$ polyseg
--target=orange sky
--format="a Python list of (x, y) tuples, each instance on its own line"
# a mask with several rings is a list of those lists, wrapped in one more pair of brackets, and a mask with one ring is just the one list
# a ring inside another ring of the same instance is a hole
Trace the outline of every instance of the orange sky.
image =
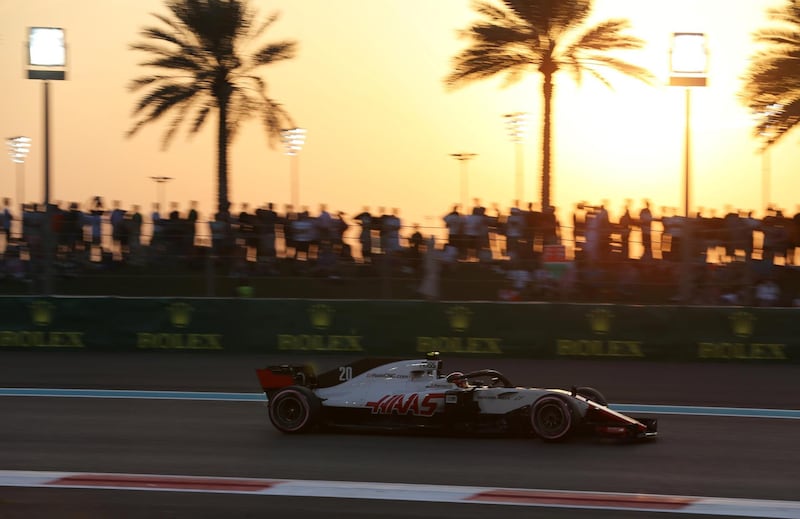
[[(504, 127), (503, 113), (530, 111), (534, 124), (524, 152), (526, 200), (538, 201), (540, 84), (536, 75), (504, 90), (496, 79), (448, 92), (442, 85), (453, 55), (464, 45), (454, 34), (475, 18), (468, 0), (254, 0), (262, 15), (278, 10), (282, 15), (266, 39), (295, 38), (299, 43), (298, 58), (263, 70), (272, 94), (308, 132), (308, 141), (299, 158), (300, 202), (315, 212), (319, 202), (353, 215), (363, 207), (397, 207), (405, 224), (438, 225), (451, 205), (460, 200), (460, 165), (448, 154), (462, 151), (479, 154), (468, 166), (468, 195), (507, 209), (514, 196), (515, 154)], [(0, 136), (28, 135), (34, 139), (32, 153), (24, 167), (26, 199), (43, 200), (42, 84), (25, 78), (24, 45), (27, 27), (35, 25), (65, 27), (69, 49), (68, 81), (52, 83), (52, 200), (85, 202), (95, 195), (148, 209), (158, 196), (153, 174), (175, 177), (165, 186), (166, 201), (176, 201), (186, 210), (189, 200), (199, 200), (202, 216), (209, 217), (216, 206), (214, 124), (189, 140), (181, 133), (165, 152), (160, 147), (164, 125), (147, 126), (133, 139), (124, 138), (136, 96), (125, 90), (128, 82), (143, 72), (136, 64), (143, 56), (127, 49), (140, 28), (155, 21), (150, 12), (165, 13), (162, 0), (4, 0), (0, 1)], [(627, 197), (639, 208), (642, 198), (650, 198), (655, 206), (682, 207), (684, 96), (681, 88), (646, 85), (625, 77), (613, 77), (614, 92), (588, 77), (580, 87), (564, 74), (556, 85), (553, 198), (565, 222), (575, 201), (607, 202), (615, 219)], [(771, 0), (596, 0), (595, 20), (621, 16), (632, 20), (634, 33), (650, 42), (646, 50), (628, 55), (629, 60), (648, 67), (666, 83), (670, 37), (675, 30), (707, 33), (711, 61), (708, 87), (693, 92), (693, 160), (692, 207), (761, 209), (762, 168), (746, 110), (737, 102), (738, 82), (753, 50), (750, 34), (764, 22), (764, 9), (779, 2)], [(231, 197), (235, 211), (243, 201), (255, 206), (271, 200), (281, 206), (289, 201), (290, 162), (279, 147), (269, 149), (262, 127), (254, 120), (244, 128), (231, 150)], [(798, 135), (792, 133), (771, 154), (771, 201), (793, 214), (798, 202)], [(17, 170), (9, 160), (0, 165), (0, 195), (16, 198)]]

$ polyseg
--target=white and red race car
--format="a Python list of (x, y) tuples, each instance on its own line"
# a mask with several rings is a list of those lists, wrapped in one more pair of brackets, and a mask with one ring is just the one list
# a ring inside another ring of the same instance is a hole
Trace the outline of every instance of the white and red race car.
[(442, 361), (436, 352), (423, 359), (401, 360), (365, 358), (316, 376), (311, 365), (279, 365), (256, 370), (261, 385), (266, 394), (270, 420), (277, 429), (285, 433), (301, 433), (320, 427), (337, 427), (394, 430), (427, 430), (454, 433), (474, 433), (535, 435), (547, 441), (561, 441), (579, 432), (622, 439), (649, 439), (657, 436), (657, 420), (650, 418), (631, 418), (609, 408), (602, 394), (590, 387), (575, 387), (570, 390), (517, 387), (498, 371), (487, 369), (468, 373), (454, 372), (445, 376), (442, 372)]

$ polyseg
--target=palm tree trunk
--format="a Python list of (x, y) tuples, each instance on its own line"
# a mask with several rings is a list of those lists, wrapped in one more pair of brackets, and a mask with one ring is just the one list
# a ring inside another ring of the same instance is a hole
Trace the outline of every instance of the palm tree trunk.
[(228, 157), (229, 131), (227, 122), (228, 104), (227, 99), (219, 98), (218, 144), (217, 168), (218, 182), (218, 212), (223, 213), (229, 213), (230, 209), (228, 178)]
[(543, 97), (544, 105), (542, 127), (542, 161), (541, 210), (544, 210), (551, 205), (551, 157), (552, 107), (553, 85), (553, 74), (547, 71), (543, 71)]

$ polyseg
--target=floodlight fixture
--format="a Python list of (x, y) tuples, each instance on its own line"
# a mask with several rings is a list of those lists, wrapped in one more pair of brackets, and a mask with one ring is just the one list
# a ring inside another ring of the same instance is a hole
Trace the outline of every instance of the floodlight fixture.
[(298, 155), (302, 149), (306, 139), (307, 130), (303, 128), (296, 127), (292, 128), (284, 129), (280, 132), (285, 149), (285, 154), (291, 158), (290, 163), (290, 198), (293, 208), (297, 211), (299, 203), (299, 162)]
[(296, 128), (283, 129), (281, 132), (282, 139), (285, 147), (285, 153), (290, 156), (296, 155), (301, 151), (305, 141), (307, 131), (303, 128), (294, 127)]
[(9, 149), (9, 154), (12, 162), (19, 164), (23, 164), (30, 151), (32, 139), (25, 136), (18, 136), (14, 137), (11, 137), (6, 140), (7, 145)]
[(65, 33), (63, 28), (51, 27), (30, 27), (28, 34), (28, 79), (61, 80), (65, 79), (66, 53)]
[(702, 33), (677, 32), (673, 34), (670, 55), (670, 86), (706, 86), (707, 80), (709, 55), (706, 43), (706, 35)]

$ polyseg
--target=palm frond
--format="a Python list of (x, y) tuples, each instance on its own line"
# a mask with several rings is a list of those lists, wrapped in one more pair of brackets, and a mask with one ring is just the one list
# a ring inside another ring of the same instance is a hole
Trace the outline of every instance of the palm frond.
[(503, 26), (495, 24), (476, 24), (469, 28), (465, 36), (472, 40), (476, 44), (491, 44), (495, 46), (500, 46), (506, 43), (520, 40), (521, 36), (512, 26)]
[(472, 4), (472, 9), (489, 23), (497, 25), (514, 25), (521, 22), (520, 18), (514, 15), (513, 11), (506, 10), (502, 9), (491, 3), (486, 1), (474, 1)]
[[(612, 70), (651, 85), (656, 77), (652, 74), (648, 69), (605, 54), (589, 54), (580, 58), (580, 64), (583, 69), (591, 72), (596, 77), (601, 74), (600, 69)], [(608, 84), (605, 80), (604, 83)]]
[[(127, 136), (132, 136), (136, 133), (145, 125), (158, 120), (165, 114), (174, 110), (180, 111), (183, 104), (190, 103), (195, 93), (192, 88), (172, 83), (156, 88), (141, 99), (134, 108), (134, 115), (142, 114), (140, 118), (128, 132)], [(174, 119), (162, 142), (162, 147), (166, 148), (174, 135), (177, 124)]]
[(161, 56), (173, 55), (176, 52), (172, 49), (165, 48), (162, 44), (140, 43), (130, 44), (129, 47), (130, 50), (140, 51)]
[(145, 38), (151, 40), (173, 44), (178, 47), (182, 47), (186, 46), (186, 42), (177, 34), (173, 32), (169, 32), (163, 29), (155, 27), (146, 27), (140, 31), (140, 35)]
[[(182, 102), (176, 105), (174, 109), (175, 113), (167, 132), (162, 140), (164, 147), (171, 141), (173, 136), (182, 125), (191, 112), (196, 109), (197, 105), (202, 105), (198, 112), (202, 112), (204, 107), (208, 105), (208, 100), (211, 100), (210, 96), (201, 97), (195, 94), (190, 96)], [(188, 136), (192, 136), (199, 131), (205, 119), (199, 120), (199, 114), (194, 116), (194, 121), (188, 130)]]
[(279, 18), (279, 13), (276, 12), (267, 17), (262, 23), (261, 25), (256, 28), (253, 32), (251, 36), (254, 39), (260, 38)]
[(176, 18), (171, 18), (167, 16), (157, 13), (149, 13), (158, 20), (177, 33), (183, 35), (184, 37), (188, 36), (191, 37), (191, 33), (187, 31), (185, 26), (180, 23)]
[(767, 12), (769, 20), (775, 24), (790, 25), (800, 25), (800, 3), (796, 0), (786, 0), (783, 6), (772, 7)]
[(295, 123), (289, 114), (281, 104), (270, 98), (264, 97), (264, 111), (262, 115), (262, 122), (264, 127), (267, 132), (270, 145), (274, 145), (281, 140), (281, 129), (289, 127), (294, 127)]
[(773, 28), (768, 28), (757, 31), (754, 36), (756, 42), (773, 46), (797, 46), (800, 42), (800, 34), (798, 34), (797, 30), (792, 30)]
[(789, 0), (781, 7), (771, 9), (768, 13), (771, 25), (760, 29), (753, 36), (754, 41), (762, 45), (752, 57), (740, 91), (740, 98), (754, 115), (754, 135), (766, 147), (773, 145), (800, 123), (800, 2)]
[(573, 28), (585, 23), (591, 13), (592, 0), (503, 0), (503, 3), (528, 25), (535, 28), (546, 38), (553, 41), (559, 40), (564, 34)]
[(800, 123), (800, 99), (796, 98), (785, 105), (778, 104), (758, 105), (754, 104), (749, 107), (754, 116), (755, 121), (753, 131), (754, 137), (761, 141), (763, 147), (768, 147), (780, 141), (786, 134)]
[(509, 80), (513, 81), (520, 70), (534, 65), (528, 56), (517, 54), (505, 54), (491, 50), (486, 51), (472, 48), (466, 51), (455, 58), (452, 72), (445, 79), (445, 83), (449, 88), (454, 89), (476, 80), (485, 79), (504, 72), (509, 72)]
[[(580, 72), (578, 72), (579, 75), (584, 71), (592, 76), (608, 88), (608, 89), (613, 90), (613, 86), (607, 78), (596, 69), (591, 67), (580, 67)], [(576, 82), (581, 83), (580, 75)]]
[(203, 69), (202, 64), (197, 63), (191, 56), (181, 55), (176, 55), (174, 56), (165, 56), (161, 57), (157, 56), (153, 59), (141, 62), (140, 65), (144, 66), (171, 70), (197, 72)]
[(129, 45), (129, 49), (142, 52), (156, 56), (165, 57), (180, 56), (186, 59), (190, 59), (198, 64), (199, 67), (208, 66), (208, 54), (201, 49), (191, 44), (186, 43), (182, 43), (176, 46), (168, 46), (162, 41), (154, 42), (140, 42)]
[(577, 39), (570, 47), (575, 50), (609, 51), (641, 49), (645, 43), (642, 39), (622, 33), (630, 27), (630, 21), (621, 19), (611, 19), (600, 23), (590, 28), (580, 35)]
[(161, 81), (167, 79), (172, 79), (172, 77), (165, 76), (161, 75), (152, 75), (150, 76), (143, 76), (139, 78), (134, 79), (129, 83), (128, 88), (131, 91), (136, 91), (155, 82)]
[(271, 43), (258, 50), (253, 56), (252, 60), (255, 65), (265, 65), (294, 58), (296, 55), (297, 43), (293, 41), (281, 41), (283, 42)]
[(541, 48), (542, 40), (538, 32), (523, 19), (524, 12), (518, 12), (511, 8), (502, 9), (486, 2), (476, 2), (475, 7), (485, 19), (475, 23), (462, 33), (463, 37), (471, 41), (471, 45), (452, 59), (452, 71), (444, 80), (448, 88), (456, 88), (472, 81), (483, 79), (505, 72), (504, 87), (520, 80), (526, 67), (538, 66), (541, 61), (541, 56), (548, 51)]
[(173, 83), (157, 87), (139, 101), (134, 108), (134, 114), (139, 114), (146, 111), (145, 118), (151, 121), (158, 119), (163, 113), (179, 105), (191, 97), (196, 92), (192, 87)]
[(192, 123), (190, 130), (191, 133), (196, 133), (200, 130), (215, 106), (211, 103), (205, 103), (198, 111)]

